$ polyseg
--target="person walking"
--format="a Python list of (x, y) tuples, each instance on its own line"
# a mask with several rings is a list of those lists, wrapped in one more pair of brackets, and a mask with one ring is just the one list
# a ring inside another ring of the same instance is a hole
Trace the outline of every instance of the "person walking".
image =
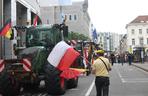
[(132, 63), (132, 54), (128, 53), (128, 60), (130, 66)]
[(95, 96), (108, 96), (109, 92), (109, 84), (110, 86), (109, 77), (109, 72), (111, 69), (111, 65), (107, 57), (106, 59), (104, 56), (104, 51), (102, 50), (97, 50), (95, 53), (97, 54), (97, 58), (94, 62), (92, 66), (92, 73), (96, 76), (95, 79), (95, 83), (97, 95)]
[(124, 57), (125, 57), (123, 53), (121, 53), (120, 56), (120, 62), (122, 65), (123, 66), (125, 59), (124, 61)]
[(115, 62), (115, 55), (112, 53), (110, 57), (111, 63), (112, 65), (112, 67)]

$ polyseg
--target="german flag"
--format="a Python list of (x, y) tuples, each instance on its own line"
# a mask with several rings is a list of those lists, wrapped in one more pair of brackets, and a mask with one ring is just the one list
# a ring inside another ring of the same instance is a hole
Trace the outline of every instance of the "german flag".
[(0, 31), (0, 35), (3, 36), (7, 37), (9, 40), (11, 38), (12, 32), (11, 24), (11, 20), (8, 20), (4, 26)]

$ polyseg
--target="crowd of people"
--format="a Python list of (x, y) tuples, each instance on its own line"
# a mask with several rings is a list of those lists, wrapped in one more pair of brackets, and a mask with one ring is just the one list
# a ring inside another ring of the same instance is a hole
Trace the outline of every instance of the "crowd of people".
[(109, 58), (112, 65), (112, 67), (114, 63), (118, 63), (123, 65), (124, 63), (128, 62), (129, 64), (130, 65), (131, 65), (133, 58), (132, 54), (128, 53), (124, 54), (123, 53), (115, 55), (116, 54), (111, 53)]

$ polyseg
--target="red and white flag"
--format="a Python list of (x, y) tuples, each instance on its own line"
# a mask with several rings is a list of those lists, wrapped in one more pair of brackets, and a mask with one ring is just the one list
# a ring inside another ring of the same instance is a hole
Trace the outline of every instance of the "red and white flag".
[(34, 27), (36, 27), (37, 26), (38, 16), (36, 15), (33, 22)]
[(50, 64), (51, 64), (57, 68), (62, 71), (68, 69), (70, 66), (80, 54), (70, 46), (66, 43), (64, 41), (60, 41), (53, 49), (49, 55), (47, 59)]

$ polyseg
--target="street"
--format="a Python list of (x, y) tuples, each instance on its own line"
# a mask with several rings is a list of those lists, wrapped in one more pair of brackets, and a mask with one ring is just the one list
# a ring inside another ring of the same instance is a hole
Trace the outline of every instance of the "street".
[(121, 65), (117, 65), (113, 66), (113, 69), (111, 73), (111, 81), (110, 92), (110, 96), (148, 96), (148, 73), (136, 67), (127, 65), (127, 64), (123, 66), (120, 64)]
[[(112, 71), (110, 73), (110, 89), (109, 96), (148, 96), (147, 93), (148, 95), (148, 73), (136, 67), (132, 66), (130, 66), (126, 64), (122, 66), (121, 64), (116, 64), (112, 67)], [(94, 86), (89, 96), (97, 96), (95, 95), (96, 93), (95, 88)]]
[[(148, 73), (134, 66), (130, 66), (127, 64), (122, 65), (117, 63), (112, 67), (112, 71), (110, 73), (110, 89), (109, 96), (147, 96), (148, 92)], [(96, 92), (94, 84), (94, 76), (92, 75), (88, 75), (90, 76), (80, 76), (79, 79), (79, 83), (77, 88), (67, 90), (65, 94), (62, 96), (95, 96)], [(30, 92), (31, 91), (25, 92), (21, 92), (23, 93), (19, 96), (50, 96), (45, 92), (44, 88), (42, 88), (38, 91), (34, 91)]]
[[(117, 63), (112, 67), (112, 71), (110, 73), (110, 89), (109, 96), (147, 96), (148, 92), (148, 72), (144, 71), (143, 70), (138, 68), (134, 66), (130, 66), (127, 64), (122, 65)], [(67, 90), (65, 94), (62, 96), (95, 96), (96, 92), (94, 84), (94, 76), (92, 75), (88, 75), (90, 76), (80, 76), (79, 79), (78, 87), (76, 88), (71, 89)], [(44, 88), (44, 86), (43, 86), (37, 90), (30, 90), (22, 91), (20, 95), (18, 96), (52, 96), (47, 94)]]
[[(130, 66), (126, 64), (122, 66), (121, 64), (115, 64), (112, 69), (110, 76), (111, 77), (110, 80), (111, 81), (110, 88), (110, 95), (108, 96), (148, 96), (147, 93), (148, 95), (148, 73), (136, 67), (132, 66)], [(94, 88), (90, 95), (91, 96), (95, 96), (95, 90)]]

